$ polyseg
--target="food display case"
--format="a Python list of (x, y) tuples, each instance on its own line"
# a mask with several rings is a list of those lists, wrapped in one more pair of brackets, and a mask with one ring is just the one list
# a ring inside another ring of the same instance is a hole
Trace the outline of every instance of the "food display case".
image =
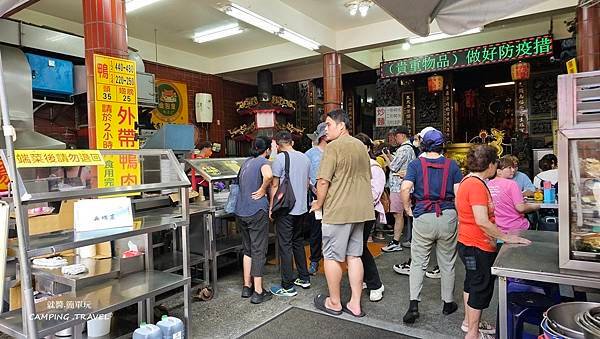
[(559, 263), (561, 270), (571, 270), (600, 273), (600, 71), (559, 76), (559, 115), (558, 151), (559, 167)]
[(247, 158), (216, 158), (212, 159), (190, 159), (186, 160), (198, 173), (202, 178), (208, 182), (209, 192), (209, 199), (211, 207), (216, 208), (218, 214), (224, 213), (223, 208), (227, 200), (229, 194), (228, 183), (237, 178), (238, 173), (242, 165)]

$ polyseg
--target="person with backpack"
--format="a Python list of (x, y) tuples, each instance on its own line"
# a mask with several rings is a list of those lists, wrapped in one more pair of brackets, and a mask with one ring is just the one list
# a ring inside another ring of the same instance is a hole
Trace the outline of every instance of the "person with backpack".
[[(309, 183), (310, 160), (304, 153), (294, 150), (291, 132), (281, 131), (274, 136), (278, 146), (278, 153), (272, 165), (273, 177), (271, 184), (271, 203), (270, 216), (275, 222), (278, 241), (281, 270), (281, 285), (273, 285), (270, 290), (275, 296), (285, 296), (289, 297), (297, 295), (294, 284), (305, 289), (310, 288), (310, 277), (307, 267), (304, 246), (301, 218), (308, 210), (307, 198)], [(285, 206), (283, 199), (292, 200), (291, 206)], [(293, 273), (294, 261), (298, 272), (298, 277)], [(286, 187), (286, 192), (281, 191), (282, 187)], [(282, 202), (278, 209), (278, 202)], [(289, 196), (277, 196), (283, 194)]]
[(409, 163), (416, 158), (417, 154), (414, 149), (410, 140), (410, 130), (404, 126), (399, 126), (394, 131), (394, 135), (397, 143), (400, 145), (393, 156), (389, 153), (383, 153), (386, 159), (386, 163), (390, 170), (389, 182), (390, 194), (390, 210), (394, 215), (395, 222), (394, 227), (394, 233), (393, 238), (388, 245), (381, 249), (385, 252), (394, 252), (403, 250), (402, 246), (406, 247), (410, 247), (410, 242), (406, 241), (401, 244), (400, 241), (404, 227), (404, 208), (402, 204), (402, 200), (400, 194), (400, 188)]
[[(462, 178), (462, 174), (458, 165), (455, 161), (444, 157), (441, 153), (444, 145), (444, 136), (439, 130), (431, 129), (422, 137), (421, 144), (424, 154), (408, 165), (407, 172), (401, 187), (401, 194), (405, 211), (408, 216), (414, 216), (413, 225), (413, 236), (411, 246), (410, 289), (410, 306), (403, 318), (404, 323), (413, 324), (419, 316), (418, 305), (421, 299), (421, 293), (425, 272), (424, 268), (430, 257), (433, 245), (436, 245), (436, 253), (441, 272), (441, 294), (443, 302), (442, 314), (447, 315), (454, 313), (458, 307), (454, 300), (455, 263), (456, 257), (457, 215), (454, 203), (455, 193)], [(414, 209), (411, 208), (410, 200), (411, 191), (415, 201)]]

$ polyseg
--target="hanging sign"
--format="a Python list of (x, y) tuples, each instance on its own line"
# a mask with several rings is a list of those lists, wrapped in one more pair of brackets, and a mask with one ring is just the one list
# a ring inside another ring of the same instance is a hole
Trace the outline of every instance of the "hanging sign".
[(389, 106), (387, 107), (376, 107), (376, 127), (383, 127), (398, 126), (402, 125), (403, 116), (402, 113), (402, 106)]
[(98, 149), (139, 149), (136, 124), (138, 120), (137, 97), (136, 67), (134, 61), (94, 54), (94, 83), (96, 96), (95, 100), (96, 124), (96, 145)]
[(8, 173), (2, 161), (0, 159), (0, 191), (3, 192), (7, 191), (9, 186), (10, 180)]
[(527, 38), (508, 41), (433, 54), (384, 62), (380, 63), (380, 78), (388, 78), (455, 69), (517, 60), (548, 55), (553, 54), (553, 40), (551, 35), (543, 35)]
[(104, 165), (104, 161), (102, 156), (98, 150), (15, 150), (15, 160), (17, 168), (59, 167), (90, 166)]
[(168, 80), (157, 79), (156, 82), (156, 86), (158, 97), (158, 107), (152, 111), (152, 116), (151, 121), (154, 127), (159, 128), (163, 123), (186, 124), (189, 122), (188, 107), (187, 84)]

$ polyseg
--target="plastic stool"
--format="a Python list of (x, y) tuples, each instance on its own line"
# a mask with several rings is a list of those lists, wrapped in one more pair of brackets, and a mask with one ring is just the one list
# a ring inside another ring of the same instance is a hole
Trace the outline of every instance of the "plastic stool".
[(523, 327), (524, 323), (539, 325), (543, 319), (543, 313), (550, 307), (556, 304), (555, 300), (551, 297), (544, 294), (532, 292), (513, 292), (507, 294), (508, 306), (508, 326), (509, 332), (508, 338), (515, 339), (519, 339), (528, 337), (535, 338), (539, 335), (539, 333), (530, 336), (523, 332)]

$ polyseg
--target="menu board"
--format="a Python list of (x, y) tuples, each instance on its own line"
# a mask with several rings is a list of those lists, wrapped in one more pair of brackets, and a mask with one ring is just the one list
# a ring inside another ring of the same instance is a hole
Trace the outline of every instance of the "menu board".
[(198, 171), (202, 177), (209, 181), (217, 179), (231, 179), (237, 177), (241, 167), (247, 158), (222, 158), (220, 159), (188, 159), (187, 162)]

